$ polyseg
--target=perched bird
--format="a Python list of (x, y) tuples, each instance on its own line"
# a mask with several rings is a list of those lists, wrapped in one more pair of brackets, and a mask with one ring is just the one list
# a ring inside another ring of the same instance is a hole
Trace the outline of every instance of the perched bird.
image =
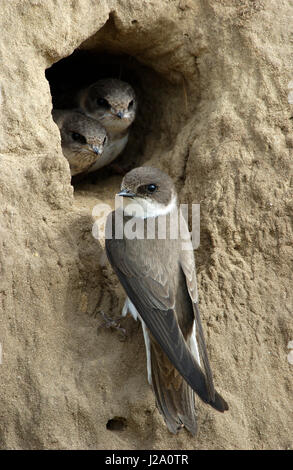
[(109, 139), (103, 154), (103, 157), (96, 162), (89, 170), (90, 172), (95, 171), (104, 166), (112, 162), (123, 150), (127, 144), (128, 138), (129, 127), (133, 122), (135, 118), (137, 103), (133, 88), (127, 83), (117, 79), (109, 79), (101, 79), (79, 92), (77, 96), (77, 105), (80, 111), (86, 115), (96, 120), (106, 129)]
[(71, 174), (72, 176), (86, 171), (101, 158), (103, 158), (103, 152), (108, 140), (105, 128), (95, 120), (88, 117), (75, 110), (52, 110), (52, 117), (60, 129), (62, 150), (64, 155), (69, 163)]
[[(228, 409), (227, 402), (215, 391), (199, 313), (195, 264), (192, 245), (186, 222), (182, 217), (183, 229), (178, 237), (171, 236), (170, 220), (178, 210), (175, 187), (170, 177), (158, 169), (149, 167), (139, 167), (126, 174), (122, 182), (121, 190), (118, 195), (123, 197), (123, 208), (119, 208), (108, 215), (106, 226), (106, 254), (127, 295), (122, 314), (131, 313), (135, 319), (139, 318), (142, 323), (147, 359), (148, 378), (153, 387), (158, 407), (170, 432), (175, 433), (184, 426), (195, 436), (197, 429), (197, 421), (194, 397), (194, 391), (205, 402), (217, 410), (223, 412)], [(140, 227), (143, 222), (142, 233), (134, 238), (132, 231), (127, 236), (127, 225)], [(166, 231), (165, 240), (158, 236), (158, 227), (165, 222)], [(147, 226), (152, 221), (156, 226), (150, 237)]]

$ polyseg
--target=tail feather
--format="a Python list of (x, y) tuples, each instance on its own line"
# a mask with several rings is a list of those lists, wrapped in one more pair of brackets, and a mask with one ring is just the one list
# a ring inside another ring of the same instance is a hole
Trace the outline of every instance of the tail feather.
[(151, 358), (152, 374), (152, 380), (153, 388), (156, 398), (158, 408), (163, 417), (170, 432), (176, 434), (184, 426), (191, 434), (195, 436), (197, 432), (197, 417), (196, 413), (194, 393), (192, 389), (171, 364), (163, 352), (161, 355), (156, 347), (152, 344)]

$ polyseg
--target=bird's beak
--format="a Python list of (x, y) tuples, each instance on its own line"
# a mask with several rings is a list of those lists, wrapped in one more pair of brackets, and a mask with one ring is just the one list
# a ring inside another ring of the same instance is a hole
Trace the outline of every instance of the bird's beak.
[(96, 146), (92, 146), (92, 149), (94, 152), (95, 153), (98, 155), (102, 154), (102, 150), (103, 151), (100, 147)]
[(116, 116), (121, 119), (124, 117), (124, 112), (120, 111), (116, 113)]
[(129, 190), (125, 189), (121, 191), (116, 195), (120, 196), (125, 197), (134, 197), (137, 195)]

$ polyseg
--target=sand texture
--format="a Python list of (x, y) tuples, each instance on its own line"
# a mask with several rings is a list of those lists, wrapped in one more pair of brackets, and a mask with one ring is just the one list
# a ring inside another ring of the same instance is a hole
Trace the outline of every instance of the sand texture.
[[(1, 1), (0, 22), (0, 155), (0, 340), (1, 344), (0, 385), (0, 448), (9, 449), (293, 449), (293, 367), (287, 346), (293, 339), (292, 230), (292, 184), (293, 110), (292, 25), (293, 6), (290, 1), (222, 0), (100, 0), (26, 0)], [(103, 62), (114, 60), (122, 75), (136, 87), (139, 101), (139, 112), (121, 161), (132, 167), (147, 164), (166, 170), (176, 183), (181, 203), (201, 203), (201, 242), (196, 254), (201, 313), (216, 387), (229, 403), (230, 411), (222, 415), (198, 401), (199, 433), (195, 439), (184, 430), (176, 436), (169, 433), (155, 405), (155, 399), (146, 377), (145, 349), (140, 325), (129, 317), (120, 322), (127, 331), (126, 339), (118, 330), (103, 328), (101, 310), (118, 321), (124, 300), (124, 293), (104, 256), (104, 242), (92, 236), (92, 208), (101, 203), (112, 204), (122, 178), (106, 169), (72, 186), (68, 164), (62, 154), (58, 129), (51, 118), (52, 94), (69, 87), (77, 66), (87, 61), (85, 82), (103, 75)], [(74, 53), (75, 59), (64, 60), (64, 71), (52, 65)]]

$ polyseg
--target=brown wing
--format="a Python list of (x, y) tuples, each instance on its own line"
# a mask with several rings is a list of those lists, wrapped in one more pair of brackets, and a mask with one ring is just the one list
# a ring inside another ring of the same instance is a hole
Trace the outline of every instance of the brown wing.
[[(183, 272), (185, 276), (186, 284), (188, 292), (192, 301), (194, 314), (194, 320), (196, 324), (196, 333), (197, 341), (199, 349), (200, 356), (203, 363), (204, 368), (207, 382), (207, 385), (210, 395), (214, 400), (215, 392), (212, 373), (208, 357), (200, 315), (198, 304), (198, 296), (195, 264), (193, 250), (191, 242), (190, 241), (189, 249), (182, 250), (180, 254), (180, 262)], [(187, 243), (184, 247), (187, 248)]]
[[(217, 392), (211, 395), (204, 373), (193, 357), (179, 328), (174, 308), (175, 303), (174, 296), (169, 288), (168, 277), (164, 266), (157, 256), (155, 263), (151, 256), (144, 256), (137, 250), (131, 250), (131, 243), (126, 244), (124, 240), (119, 240), (114, 239), (106, 239), (106, 252), (109, 260), (129, 298), (135, 306), (153, 336), (174, 366), (203, 401), (220, 411), (227, 409), (227, 404)], [(109, 234), (109, 224), (115, 225), (115, 211), (107, 217), (106, 234)]]

